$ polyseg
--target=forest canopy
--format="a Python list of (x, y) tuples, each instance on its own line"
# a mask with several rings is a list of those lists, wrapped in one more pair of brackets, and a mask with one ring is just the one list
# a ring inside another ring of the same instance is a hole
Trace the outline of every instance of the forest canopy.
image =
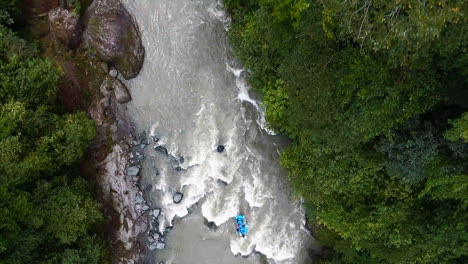
[(105, 263), (106, 242), (93, 229), (104, 221), (100, 204), (93, 198), (91, 185), (80, 174), (80, 163), (88, 146), (95, 135), (95, 124), (81, 111), (71, 113), (65, 111), (57, 96), (58, 85), (62, 72), (51, 61), (40, 56), (37, 45), (21, 38), (10, 28), (20, 12), (18, 1), (0, 0), (0, 7), (0, 241), (0, 263), (45, 263), (50, 264), (57, 263)]
[(466, 1), (446, 1), (326, 0), (313, 1), (305, 0), (226, 0), (225, 4), (232, 16), (229, 37), (236, 55), (248, 70), (250, 83), (262, 96), (270, 127), (289, 136), (294, 141), (282, 155), (282, 164), (288, 171), (291, 184), (299, 195), (304, 197), (309, 219), (314, 223), (314, 233), (323, 245), (334, 250), (322, 262), (330, 263), (468, 263), (468, 143), (468, 17)]

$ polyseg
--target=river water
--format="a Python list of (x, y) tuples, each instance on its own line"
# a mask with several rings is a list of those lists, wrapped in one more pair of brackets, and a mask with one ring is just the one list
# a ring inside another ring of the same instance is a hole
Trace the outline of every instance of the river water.
[[(173, 226), (172, 230), (165, 233), (166, 249), (153, 251), (147, 257), (147, 263), (185, 264), (200, 263), (214, 264), (243, 263), (264, 263), (293, 264), (310, 263), (308, 252), (313, 239), (304, 227), (304, 211), (299, 200), (292, 195), (279, 164), (279, 154), (287, 144), (287, 139), (269, 134), (258, 102), (250, 96), (244, 77), (245, 73), (233, 59), (232, 52), (227, 42), (226, 33), (229, 21), (218, 0), (124, 0), (125, 5), (138, 21), (146, 51), (145, 63), (139, 76), (127, 83), (134, 99), (128, 104), (128, 111), (139, 133), (145, 132), (160, 139), (157, 143), (152, 142), (144, 150), (145, 158), (141, 174), (141, 182), (146, 198), (156, 207), (162, 207), (162, 214), (159, 218), (159, 231), (164, 231), (166, 227)], [(234, 218), (238, 213), (243, 213), (248, 220), (249, 232), (248, 237), (242, 238), (235, 233)], [(177, 192), (182, 192), (184, 196), (182, 202), (175, 204), (172, 196)], [(169, 155), (153, 148), (160, 145), (167, 148)], [(216, 150), (218, 145), (226, 146), (221, 154)]]

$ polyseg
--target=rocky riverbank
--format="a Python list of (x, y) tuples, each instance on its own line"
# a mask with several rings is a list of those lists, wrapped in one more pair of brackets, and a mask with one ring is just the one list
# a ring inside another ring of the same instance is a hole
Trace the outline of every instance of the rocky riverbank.
[(128, 79), (137, 76), (143, 64), (144, 50), (137, 25), (133, 17), (118, 0), (106, 0), (84, 1), (68, 1), (48, 0), (40, 1), (30, 0), (26, 3), (31, 22), (32, 35), (39, 40), (46, 56), (56, 63), (63, 73), (59, 91), (65, 107), (69, 110), (85, 109), (97, 124), (97, 135), (91, 147), (83, 167), (89, 177), (96, 182), (98, 196), (104, 206), (104, 211), (109, 223), (108, 237), (112, 242), (113, 263), (140, 263), (145, 250), (146, 239), (149, 229), (150, 215), (157, 213), (144, 201), (142, 192), (138, 187), (140, 164), (143, 157), (137, 150), (144, 142), (134, 135), (132, 125), (126, 115), (125, 104), (131, 100), (131, 95), (121, 78)]

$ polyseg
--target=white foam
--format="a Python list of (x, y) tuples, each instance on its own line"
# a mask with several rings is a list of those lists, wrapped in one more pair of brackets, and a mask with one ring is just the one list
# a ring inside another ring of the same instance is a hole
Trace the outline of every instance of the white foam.
[(243, 73), (246, 70), (242, 69), (237, 69), (230, 66), (228, 62), (226, 62), (227, 71), (234, 73), (236, 86), (238, 88), (238, 92), (237, 99), (243, 102), (247, 102), (253, 105), (256, 109), (258, 113), (257, 123), (264, 131), (271, 135), (277, 135), (274, 131), (268, 127), (266, 120), (265, 114), (265, 110), (261, 107), (259, 102), (251, 97), (249, 93), (250, 88), (247, 83), (247, 81)]

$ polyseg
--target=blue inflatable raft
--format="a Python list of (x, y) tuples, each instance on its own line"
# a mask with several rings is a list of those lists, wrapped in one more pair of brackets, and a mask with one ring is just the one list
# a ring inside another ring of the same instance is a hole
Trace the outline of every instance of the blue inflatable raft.
[(243, 215), (239, 214), (240, 215), (237, 215), (235, 219), (236, 221), (236, 228), (237, 232), (240, 236), (245, 237), (246, 234), (247, 236), (248, 230), (247, 223), (245, 218)]

